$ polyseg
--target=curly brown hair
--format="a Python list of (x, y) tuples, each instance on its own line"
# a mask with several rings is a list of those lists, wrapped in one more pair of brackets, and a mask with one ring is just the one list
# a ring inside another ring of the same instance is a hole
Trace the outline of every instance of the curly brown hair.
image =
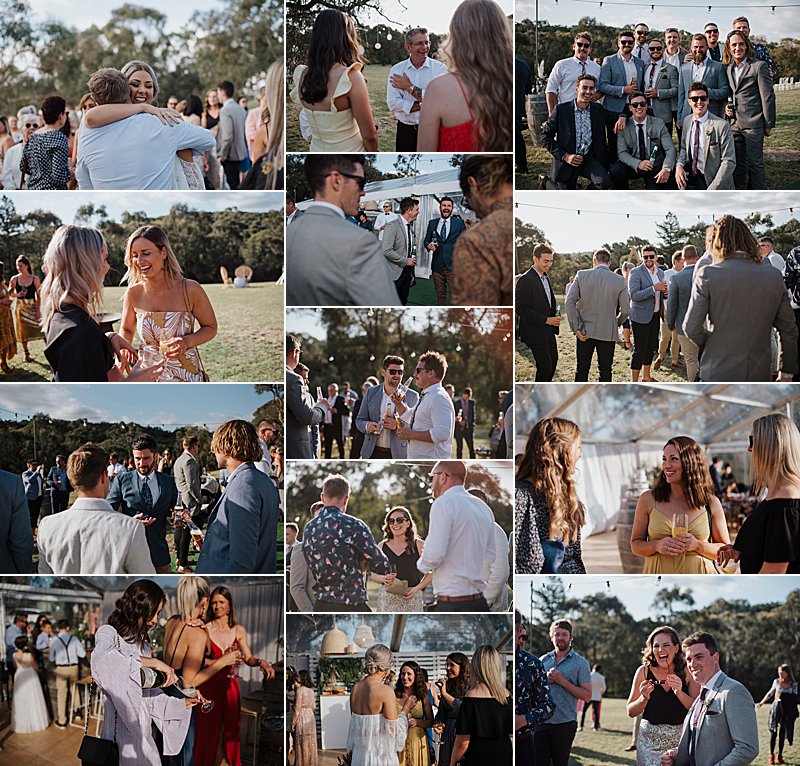
[(400, 698), (405, 690), (402, 680), (402, 676), (403, 668), (408, 667), (414, 672), (414, 681), (412, 686), (411, 693), (414, 696), (421, 702), (427, 697), (427, 687), (422, 670), (419, 664), (414, 661), (406, 661), (401, 665), (395, 687), (395, 697)]
[[(682, 468), (681, 484), (688, 504), (691, 509), (701, 509), (706, 507), (714, 496), (714, 490), (710, 472), (702, 449), (698, 443), (688, 436), (675, 436), (664, 445), (664, 450), (668, 446), (672, 446), (677, 450)], [(668, 502), (671, 494), (671, 488), (667, 480), (662, 470), (651, 493), (656, 502)]]
[(166, 597), (161, 587), (151, 580), (144, 579), (133, 582), (125, 591), (121, 598), (116, 601), (115, 608), (108, 620), (108, 624), (115, 628), (120, 637), (129, 642), (135, 641), (142, 645), (149, 642), (149, 632), (148, 623), (160, 609), (166, 601)]
[(402, 512), (408, 521), (409, 525), (405, 533), (406, 545), (406, 551), (412, 555), (416, 553), (416, 541), (419, 537), (418, 531), (414, 520), (409, 510), (403, 506), (395, 506), (388, 511), (385, 516), (382, 528), (383, 536), (383, 541), (388, 541), (394, 538), (389, 521), (390, 517), (397, 512)]
[(642, 664), (645, 666), (658, 666), (658, 661), (655, 656), (653, 648), (653, 643), (656, 636), (663, 633), (669, 634), (673, 642), (677, 646), (677, 650), (674, 661), (674, 672), (683, 679), (686, 680), (687, 667), (684, 652), (678, 632), (670, 626), (666, 625), (658, 625), (649, 634), (642, 652)]
[(575, 541), (585, 520), (585, 507), (578, 497), (572, 474), (575, 468), (571, 453), (574, 443), (580, 439), (580, 429), (574, 422), (558, 417), (548, 417), (535, 424), (530, 433), (516, 475), (517, 480), (528, 480), (534, 485), (550, 512), (549, 531), (550, 538)]

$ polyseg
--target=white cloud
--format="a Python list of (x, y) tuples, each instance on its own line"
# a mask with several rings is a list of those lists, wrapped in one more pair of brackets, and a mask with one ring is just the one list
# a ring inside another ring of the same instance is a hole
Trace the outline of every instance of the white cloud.
[[(47, 384), (17, 384), (9, 383), (3, 385), (0, 394), (0, 407), (20, 414), (20, 419), (36, 413), (43, 413), (57, 419), (74, 420), (84, 418), (91, 420), (114, 420), (119, 419), (105, 410), (82, 401), (72, 394), (67, 387)], [(5, 420), (11, 417), (8, 412), (0, 413)]]

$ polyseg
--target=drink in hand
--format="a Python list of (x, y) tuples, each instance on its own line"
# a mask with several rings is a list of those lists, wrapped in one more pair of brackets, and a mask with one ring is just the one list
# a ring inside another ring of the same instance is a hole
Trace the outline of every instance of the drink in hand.
[(672, 521), (672, 533), (674, 537), (680, 534), (688, 533), (688, 528), (689, 524), (688, 522), (689, 514), (683, 513), (674, 514)]

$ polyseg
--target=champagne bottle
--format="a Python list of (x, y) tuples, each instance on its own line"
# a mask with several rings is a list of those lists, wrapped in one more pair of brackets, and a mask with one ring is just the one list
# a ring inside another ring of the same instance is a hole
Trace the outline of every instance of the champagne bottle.
[(165, 685), (167, 680), (167, 677), (165, 673), (159, 669), (147, 667), (142, 667), (140, 671), (141, 684), (143, 689), (148, 689), (161, 687)]

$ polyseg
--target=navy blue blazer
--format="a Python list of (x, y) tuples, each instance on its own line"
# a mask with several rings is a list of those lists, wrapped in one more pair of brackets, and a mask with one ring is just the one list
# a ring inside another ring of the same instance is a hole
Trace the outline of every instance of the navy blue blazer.
[[(149, 515), (157, 519), (154, 523), (144, 527), (152, 561), (154, 567), (163, 567), (172, 563), (166, 538), (167, 530), (167, 521), (178, 501), (178, 492), (173, 477), (165, 473), (155, 472), (160, 492), (159, 497)], [(139, 490), (138, 472), (134, 470), (118, 474), (111, 484), (108, 501), (115, 509), (131, 516), (148, 513), (142, 500)]]
[(32, 574), (33, 539), (27, 502), (22, 480), (19, 475), (0, 470), (0, 574)]
[[(437, 240), (439, 244), (433, 255), (431, 269), (435, 272), (441, 272), (445, 269), (452, 270), (452, 256), (458, 237), (466, 231), (464, 220), (451, 216), (448, 220), (447, 238), (442, 242), (441, 238)], [(442, 220), (439, 216), (429, 221), (423, 243), (426, 248), (433, 241), (435, 232), (440, 232)]]
[(223, 494), (211, 513), (196, 570), (198, 574), (276, 574), (277, 528), (280, 501), (278, 492), (274, 484), (267, 475), (257, 469), (251, 461), (241, 465), (230, 478)]

